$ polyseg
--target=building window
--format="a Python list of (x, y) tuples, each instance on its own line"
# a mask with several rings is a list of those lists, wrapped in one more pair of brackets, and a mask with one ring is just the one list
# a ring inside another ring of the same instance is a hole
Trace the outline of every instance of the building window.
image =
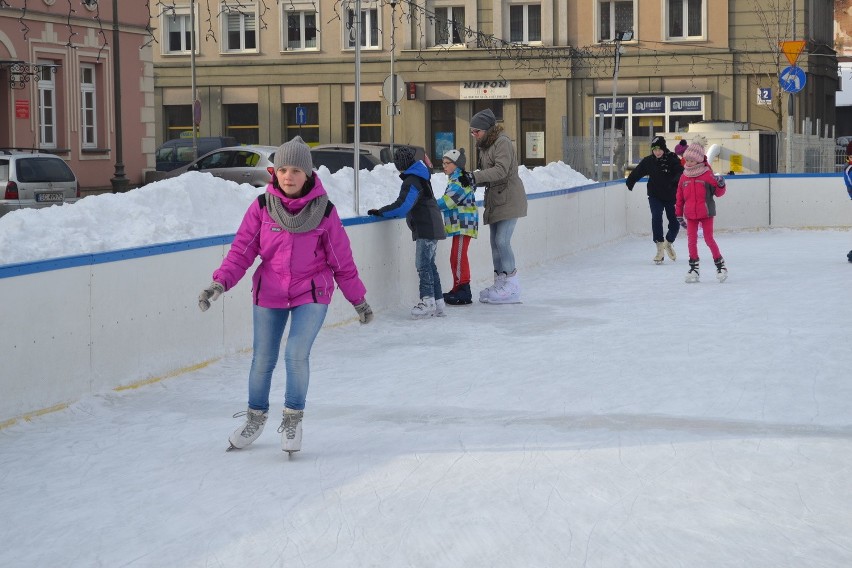
[(541, 6), (537, 4), (524, 4), (522, 5), (510, 5), (509, 16), (510, 14), (510, 41), (513, 43), (520, 43), (525, 44), (541, 42)]
[(192, 42), (192, 35), (189, 14), (169, 13), (163, 13), (163, 32), (166, 36), (163, 41), (165, 48), (165, 53), (170, 54), (180, 54), (189, 53)]
[(259, 129), (258, 108), (258, 104), (231, 104), (225, 106), (226, 131), (228, 136), (232, 136), (237, 139), (240, 144), (259, 144)]
[[(360, 102), (360, 142), (381, 142), (381, 102)], [(346, 126), (346, 143), (354, 143), (355, 122), (353, 101), (344, 103), (345, 108)]]
[(463, 7), (440, 7), (435, 9), (435, 25), (434, 45), (438, 46), (443, 45), (459, 45), (465, 43), (466, 36), (465, 31), (465, 12)]
[(192, 105), (168, 105), (164, 106), (165, 140), (175, 139), (180, 138), (183, 132), (192, 133), (193, 129), (193, 116)]
[[(367, 9), (361, 11), (361, 19), (360, 23), (361, 37), (361, 47), (366, 48), (378, 49), (380, 47), (379, 42), (379, 30), (378, 9)], [(346, 39), (345, 45), (347, 49), (355, 49), (355, 14), (354, 10), (347, 10), (347, 23), (345, 27)]]
[[(319, 143), (319, 115), (317, 103), (294, 103), (294, 104), (283, 104), (283, 129), (285, 133), (285, 140), (291, 140), (294, 136), (299, 136), (309, 145), (314, 145)], [(300, 112), (302, 116), (304, 124), (300, 124), (299, 116)]]
[(471, 116), (483, 110), (488, 109), (492, 110), (498, 123), (504, 121), (504, 113), (503, 109), (504, 105), (504, 100), (473, 100), (473, 107)]
[(97, 148), (97, 143), (96, 96), (96, 82), (95, 65), (83, 64), (81, 68), (80, 78), (81, 84), (81, 142), (82, 148)]
[(520, 122), (521, 142), (520, 146), (521, 162), (528, 167), (541, 166), (546, 165), (545, 156), (545, 140), (544, 136), (546, 128), (546, 106), (545, 99), (520, 99)]
[(627, 31), (634, 30), (634, 0), (622, 0), (616, 1), (602, 0), (599, 4), (599, 25), (600, 41), (610, 41), (614, 40), (616, 31)]
[(318, 15), (315, 9), (302, 9), (296, 4), (288, 3), (286, 7), (282, 3), (282, 15), (283, 21), (282, 28), (284, 35), (282, 44), (285, 50), (302, 50), (317, 49), (317, 19)]
[[(457, 147), (456, 140), (456, 101), (437, 101), (430, 101), (432, 143), (430, 151), (434, 159), (433, 164), (439, 164), (445, 152)], [(474, 141), (470, 138), (463, 141), (459, 146), (466, 147), (469, 151)], [(464, 168), (473, 171), (476, 165), (470, 160)]]
[(256, 5), (241, 4), (239, 8), (227, 8), (222, 19), (225, 27), (223, 34), (225, 38), (225, 50), (229, 52), (244, 51), (257, 51)]
[(53, 71), (52, 62), (44, 61), (39, 61), (40, 66), (38, 85), (39, 109), (39, 133), (40, 135), (39, 148), (57, 148), (56, 135), (56, 91), (55, 76)]
[(668, 27), (667, 38), (672, 39), (700, 38), (704, 36), (703, 26), (704, 0), (667, 0), (667, 17)]

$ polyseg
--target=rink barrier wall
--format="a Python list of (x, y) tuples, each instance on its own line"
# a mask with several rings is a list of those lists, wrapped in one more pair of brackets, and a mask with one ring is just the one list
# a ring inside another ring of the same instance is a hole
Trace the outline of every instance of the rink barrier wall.
[[(250, 349), (252, 330), (249, 274), (203, 313), (197, 308), (197, 296), (227, 252), (234, 235), (219, 236), (0, 267), (0, 393), (0, 427), (64, 406), (88, 395), (142, 385), (196, 369), (231, 354)], [(522, 281), (524, 269), (634, 235), (650, 235), (649, 213), (644, 181), (628, 192), (622, 180), (529, 195), (529, 215), (518, 223), (512, 243)], [(717, 229), (848, 227), (852, 218), (842, 177), (836, 174), (796, 175), (729, 176), (727, 195), (717, 201)], [(387, 310), (408, 310), (418, 297), (417, 275), (414, 266), (414, 244), (404, 221), (361, 217), (344, 220), (370, 303), (380, 320)], [(469, 249), (474, 295), (493, 280), (488, 228), (482, 225), (479, 237)], [(355, 311), (337, 290), (324, 325), (333, 326), (354, 321)], [(450, 287), (449, 240), (441, 241), (438, 254), (443, 290)]]

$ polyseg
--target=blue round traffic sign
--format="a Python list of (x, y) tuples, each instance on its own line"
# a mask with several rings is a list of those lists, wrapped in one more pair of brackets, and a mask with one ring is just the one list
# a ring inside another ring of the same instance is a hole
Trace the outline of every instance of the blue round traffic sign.
[(779, 78), (780, 85), (783, 90), (790, 93), (796, 93), (802, 90), (806, 83), (806, 76), (804, 71), (800, 68), (796, 66), (789, 66), (781, 71)]

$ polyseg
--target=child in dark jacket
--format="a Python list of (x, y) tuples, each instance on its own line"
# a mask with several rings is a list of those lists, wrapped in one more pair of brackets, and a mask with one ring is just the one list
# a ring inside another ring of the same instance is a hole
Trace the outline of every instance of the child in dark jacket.
[(411, 310), (412, 317), (418, 319), (433, 316), (441, 317), (445, 315), (440, 279), (435, 260), (438, 240), (446, 239), (442, 217), (435, 198), (431, 184), (431, 175), (425, 164), (419, 160), (415, 161), (413, 151), (405, 146), (397, 148), (394, 154), (394, 164), (400, 172), (402, 183), (399, 195), (394, 202), (379, 209), (370, 209), (367, 214), (380, 217), (397, 218), (405, 217), (416, 245), (415, 265), (419, 276), (419, 293), (420, 301)]
[[(844, 171), (844, 179), (849, 197), (852, 199), (852, 141), (847, 146), (846, 153), (847, 165)], [(848, 262), (852, 262), (852, 251), (851, 249), (847, 255)]]
[[(652, 217), (652, 237), (656, 246), (656, 254), (653, 259), (656, 264), (663, 264), (665, 253), (672, 261), (676, 260), (676, 254), (672, 246), (679, 232), (680, 226), (675, 215), (675, 199), (678, 182), (683, 171), (679, 158), (667, 148), (665, 139), (661, 136), (655, 136), (651, 142), (651, 154), (643, 158), (626, 179), (627, 188), (632, 191), (634, 184), (643, 177), (648, 175), (647, 194)], [(663, 234), (663, 212), (668, 220), (666, 235)]]
[(697, 143), (691, 143), (684, 152), (685, 168), (677, 188), (676, 205), (676, 213), (678, 221), (687, 231), (690, 270), (686, 277), (686, 283), (699, 282), (699, 259), (697, 249), (697, 239), (699, 226), (702, 228), (705, 242), (710, 249), (717, 269), (717, 279), (723, 283), (727, 277), (727, 269), (723, 258), (713, 236), (713, 221), (716, 214), (714, 197), (722, 197), (725, 193), (725, 179), (721, 176), (715, 175), (705, 161), (705, 154), (703, 146)]

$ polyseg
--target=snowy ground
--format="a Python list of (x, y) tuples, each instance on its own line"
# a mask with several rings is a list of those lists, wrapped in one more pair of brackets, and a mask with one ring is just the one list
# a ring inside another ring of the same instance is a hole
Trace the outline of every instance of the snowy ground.
[[(686, 240), (675, 243), (681, 259), (655, 267), (649, 237), (631, 238), (522, 273), (523, 305), (453, 307), (447, 318), (415, 322), (407, 318), (407, 306), (378, 313), (375, 323), (323, 329), (314, 348), (303, 447), (291, 460), (281, 450), (274, 417), (259, 441), (246, 450), (226, 453), (227, 436), (238, 423), (231, 415), (244, 408), (249, 353), (224, 359), (200, 370), (136, 389), (86, 398), (69, 408), (0, 430), (0, 566), (77, 567), (518, 567), (839, 567), (852, 565), (852, 382), (852, 300), (847, 252), (852, 246), (850, 232), (770, 230), (717, 235), (731, 272), (727, 283), (717, 284), (706, 261), (702, 283), (684, 285)], [(277, 375), (272, 393), (277, 414), (283, 399), (283, 376)]]

